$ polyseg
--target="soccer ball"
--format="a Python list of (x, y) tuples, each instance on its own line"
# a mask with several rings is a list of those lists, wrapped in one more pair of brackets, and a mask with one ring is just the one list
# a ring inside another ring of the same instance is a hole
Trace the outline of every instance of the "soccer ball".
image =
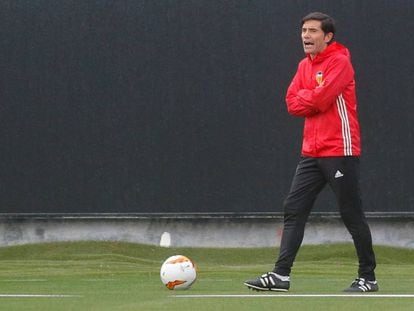
[(166, 287), (171, 290), (178, 289), (187, 289), (195, 282), (196, 278), (196, 269), (194, 264), (191, 259), (185, 256), (181, 255), (174, 255), (165, 260), (160, 269), (160, 274), (161, 280)]

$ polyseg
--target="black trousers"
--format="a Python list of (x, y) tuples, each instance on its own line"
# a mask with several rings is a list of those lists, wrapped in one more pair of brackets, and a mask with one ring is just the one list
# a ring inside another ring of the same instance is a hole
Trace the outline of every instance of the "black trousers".
[(362, 208), (360, 192), (360, 178), (359, 157), (328, 157), (320, 158), (302, 157), (297, 167), (292, 183), (290, 191), (284, 203), (284, 225), (279, 256), (276, 262), (274, 272), (286, 276), (290, 275), (292, 266), (303, 239), (306, 222), (317, 197), (326, 184), (330, 186), (336, 197), (341, 217), (352, 238), (359, 261), (358, 276), (370, 280), (375, 280), (375, 274), (376, 260), (372, 245), (372, 236)]

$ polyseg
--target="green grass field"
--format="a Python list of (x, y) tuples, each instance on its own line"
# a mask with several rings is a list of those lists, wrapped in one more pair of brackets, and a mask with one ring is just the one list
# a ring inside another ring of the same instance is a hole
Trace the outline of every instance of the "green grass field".
[[(291, 278), (291, 290), (287, 295), (268, 292), (251, 292), (242, 285), (244, 280), (255, 276), (271, 269), (277, 250), (269, 248), (263, 249), (228, 249), (164, 248), (127, 243), (103, 242), (76, 242), (27, 245), (0, 248), (0, 310), (205, 310), (366, 310), (414, 310), (414, 297), (383, 297), (378, 295), (414, 295), (414, 250), (376, 246), (378, 265), (377, 272), (380, 288), (378, 294), (347, 295), (343, 297), (297, 296), (303, 294), (343, 294), (342, 290), (355, 278), (356, 261), (352, 245), (303, 246), (299, 254)], [(159, 269), (164, 259), (175, 254), (182, 254), (191, 257), (198, 265), (198, 279), (191, 289), (183, 291), (171, 291), (165, 288), (159, 279)], [(228, 295), (218, 297), (210, 295)]]

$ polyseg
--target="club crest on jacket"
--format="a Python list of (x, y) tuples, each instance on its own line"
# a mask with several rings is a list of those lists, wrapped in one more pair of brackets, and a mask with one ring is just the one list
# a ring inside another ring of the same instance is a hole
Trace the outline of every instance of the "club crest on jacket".
[(316, 81), (318, 85), (317, 87), (319, 87), (323, 86), (324, 82), (323, 78), (323, 74), (322, 71), (318, 71), (316, 74)]

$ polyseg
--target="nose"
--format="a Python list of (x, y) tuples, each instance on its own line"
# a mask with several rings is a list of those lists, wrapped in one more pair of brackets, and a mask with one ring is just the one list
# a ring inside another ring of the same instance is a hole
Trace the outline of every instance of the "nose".
[(304, 38), (308, 38), (309, 36), (309, 31), (305, 29), (303, 30), (302, 31), (302, 37)]

